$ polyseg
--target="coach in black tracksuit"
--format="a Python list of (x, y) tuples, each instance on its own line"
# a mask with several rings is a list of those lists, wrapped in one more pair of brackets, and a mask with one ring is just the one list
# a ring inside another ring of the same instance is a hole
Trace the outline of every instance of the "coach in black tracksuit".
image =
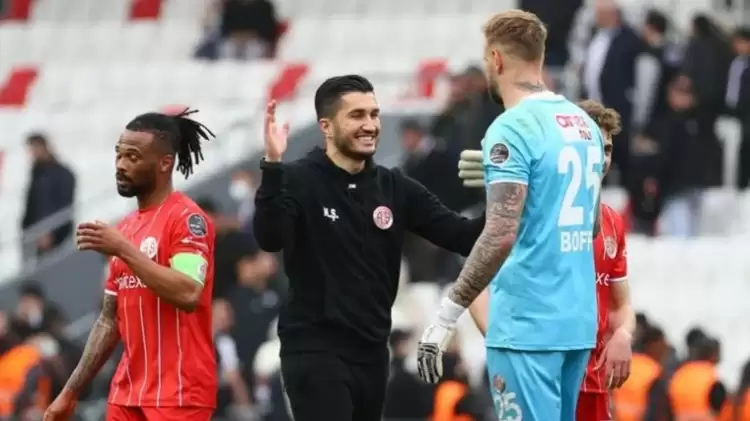
[(269, 104), (266, 127), (266, 156), (262, 164), (262, 180), (256, 195), (256, 208), (253, 224), (259, 246), (270, 253), (283, 250), (285, 269), (290, 282), (288, 303), (282, 308), (278, 326), (283, 379), (296, 421), (380, 421), (388, 376), (389, 358), (387, 342), (391, 327), (391, 308), (397, 293), (404, 235), (410, 231), (446, 249), (467, 255), (484, 226), (484, 219), (469, 220), (451, 211), (420, 184), (397, 170), (387, 169), (372, 162), (380, 126), (379, 111), (370, 82), (359, 76), (331, 77), (316, 91), (316, 110), (326, 142), (326, 149), (317, 149), (298, 161), (281, 163), (281, 156), (286, 147), (286, 133), (275, 128), (274, 104)]

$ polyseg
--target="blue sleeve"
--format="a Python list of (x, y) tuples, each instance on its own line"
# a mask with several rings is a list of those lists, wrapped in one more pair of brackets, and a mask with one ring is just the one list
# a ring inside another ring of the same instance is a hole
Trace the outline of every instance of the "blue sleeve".
[(528, 184), (532, 160), (527, 141), (515, 130), (507, 124), (497, 122), (488, 129), (483, 142), (483, 162), (487, 184), (502, 182), (508, 182)]

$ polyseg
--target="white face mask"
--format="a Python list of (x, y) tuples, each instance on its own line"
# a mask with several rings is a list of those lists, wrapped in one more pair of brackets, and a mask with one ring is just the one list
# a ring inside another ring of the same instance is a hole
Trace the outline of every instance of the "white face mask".
[(241, 201), (247, 198), (251, 194), (251, 189), (249, 185), (244, 181), (238, 180), (239, 181), (234, 181), (230, 184), (229, 191), (229, 195), (236, 201)]

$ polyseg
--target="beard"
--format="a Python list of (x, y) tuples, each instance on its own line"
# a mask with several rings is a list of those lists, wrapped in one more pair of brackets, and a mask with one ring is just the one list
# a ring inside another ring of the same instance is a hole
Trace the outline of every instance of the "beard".
[[(377, 145), (372, 151), (357, 151), (354, 144), (357, 140), (347, 138), (336, 133), (333, 139), (334, 140), (334, 144), (340, 153), (348, 158), (358, 161), (365, 161), (371, 158), (375, 153)], [(377, 133), (372, 136), (377, 138)]]
[(147, 193), (153, 189), (154, 182), (144, 183), (138, 183), (128, 180), (124, 184), (117, 183), (117, 190), (118, 194), (122, 197), (128, 198), (139, 197)]

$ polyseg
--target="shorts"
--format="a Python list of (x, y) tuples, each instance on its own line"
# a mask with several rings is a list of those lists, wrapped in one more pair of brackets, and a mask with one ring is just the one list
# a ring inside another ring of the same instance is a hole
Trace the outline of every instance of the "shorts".
[(568, 421), (575, 421), (577, 399), (591, 350), (551, 351), (519, 351), (497, 348), (487, 348), (487, 363), (491, 392), (498, 419), (502, 420), (545, 421), (555, 420)]
[(282, 378), (295, 421), (381, 421), (389, 372), (389, 363), (386, 355), (373, 361), (356, 363), (344, 360), (335, 354), (326, 352), (311, 352), (305, 353), (282, 355), (281, 360)]
[(211, 421), (214, 412), (214, 408), (190, 407), (166, 407), (162, 408), (150, 407), (131, 407), (118, 405), (108, 404), (105, 421), (184, 421), (188, 420), (193, 421)]
[(606, 393), (591, 393), (581, 392), (579, 396), (576, 412), (576, 421), (611, 421), (610, 402), (610, 396)]

